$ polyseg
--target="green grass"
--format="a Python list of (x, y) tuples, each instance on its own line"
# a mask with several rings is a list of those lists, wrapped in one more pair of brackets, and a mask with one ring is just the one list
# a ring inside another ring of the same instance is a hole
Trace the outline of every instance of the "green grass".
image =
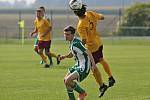
[[(32, 43), (33, 41), (28, 42), (24, 45), (19, 45), (16, 41), (13, 44), (9, 43), (6, 44), (2, 43), (0, 45), (0, 100), (67, 100), (67, 95), (65, 87), (63, 83), (63, 78), (67, 72), (67, 70), (70, 66), (74, 65), (74, 59), (67, 59), (63, 61), (60, 65), (56, 65), (56, 61), (54, 57), (54, 65), (52, 68), (48, 69), (43, 68), (43, 66), (39, 64), (40, 57), (34, 53)], [(109, 89), (101, 100), (149, 100), (150, 98), (149, 94), (150, 92), (150, 53), (150, 49), (149, 40), (104, 40), (104, 54), (106, 58), (110, 65), (117, 82), (116, 82), (115, 86)], [(88, 95), (85, 100), (100, 100), (98, 97), (98, 86), (95, 81), (92, 75), (90, 74), (87, 79), (80, 84), (87, 90)], [(60, 41), (53, 41), (52, 44), (52, 51), (54, 51), (58, 54), (63, 54), (68, 52), (68, 43)], [(107, 83), (107, 76), (103, 69), (101, 65), (98, 65), (102, 73), (105, 82)], [(77, 93), (76, 94), (77, 97)]]

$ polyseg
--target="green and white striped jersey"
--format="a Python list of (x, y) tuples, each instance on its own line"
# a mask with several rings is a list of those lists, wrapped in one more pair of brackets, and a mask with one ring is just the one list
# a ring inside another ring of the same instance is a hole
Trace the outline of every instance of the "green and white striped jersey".
[(70, 49), (75, 58), (76, 62), (76, 65), (81, 68), (81, 72), (85, 72), (88, 73), (90, 69), (90, 65), (91, 65), (90, 59), (86, 51), (86, 48), (85, 47), (79, 39), (75, 38), (71, 41), (70, 45)]

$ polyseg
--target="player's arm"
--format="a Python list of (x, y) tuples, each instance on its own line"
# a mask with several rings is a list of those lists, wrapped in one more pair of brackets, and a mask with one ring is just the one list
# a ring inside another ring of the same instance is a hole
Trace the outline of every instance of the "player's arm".
[(93, 71), (95, 70), (97, 66), (96, 65), (93, 57), (91, 53), (88, 49), (86, 49), (86, 53), (87, 53), (90, 59), (92, 65), (91, 68)]
[(85, 34), (84, 35), (82, 39), (82, 42), (84, 46), (87, 42), (86, 38), (88, 33), (88, 28), (87, 27), (82, 30), (83, 33), (81, 34)]
[(104, 15), (100, 13), (92, 12), (91, 11), (92, 15), (94, 15), (97, 20), (104, 20)]
[(59, 59), (60, 60), (62, 60), (66, 58), (72, 58), (73, 56), (72, 52), (70, 51), (68, 54), (60, 56)]
[(88, 29), (87, 27), (80, 27), (79, 29), (79, 33), (81, 40), (84, 46), (86, 43), (86, 41)]
[(49, 28), (51, 32), (52, 30), (52, 24), (49, 18), (47, 18), (48, 24), (49, 22), (50, 27)]
[(100, 20), (104, 20), (105, 18), (103, 14), (99, 14), (100, 16)]
[(95, 13), (95, 17), (99, 20), (104, 20), (105, 18), (103, 14), (101, 14)]
[(33, 31), (33, 32), (30, 33), (31, 36), (34, 36), (32, 35), (38, 32), (38, 31), (36, 27), (35, 27)]

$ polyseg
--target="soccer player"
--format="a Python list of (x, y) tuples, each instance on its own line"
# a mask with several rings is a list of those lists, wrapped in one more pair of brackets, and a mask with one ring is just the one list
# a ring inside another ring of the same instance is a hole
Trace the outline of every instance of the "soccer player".
[[(34, 33), (35, 34), (34, 39), (35, 37), (34, 42), (34, 51), (38, 54), (39, 54), (38, 47), (38, 33), (36, 33), (37, 29), (36, 31), (36, 27), (35, 27), (33, 32), (29, 34), (31, 34), (31, 37)], [(43, 7), (39, 7), (40, 10), (41, 8), (41, 14), (44, 19), (45, 17), (45, 8)], [(53, 65), (52, 57), (49, 57), (50, 63), (50, 65)], [(42, 60), (41, 59), (40, 64), (43, 64), (45, 62)], [(47, 59), (45, 55), (43, 53), (43, 58)], [(37, 19), (37, 18), (36, 17), (36, 19)]]
[(36, 18), (34, 22), (35, 28), (35, 29), (31, 34), (31, 36), (36, 33), (38, 33), (38, 52), (45, 64), (45, 68), (48, 68), (49, 67), (49, 63), (48, 65), (46, 58), (43, 53), (43, 50), (45, 50), (45, 54), (46, 54), (50, 60), (51, 56), (50, 53), (49, 53), (51, 41), (51, 34), (50, 32), (52, 28), (50, 27), (52, 27), (50, 23), (48, 22), (49, 21), (43, 18), (43, 14), (41, 9), (37, 9), (36, 14)]
[[(51, 53), (46, 55), (50, 55), (48, 57), (50, 62), (50, 66), (54, 65), (53, 64), (52, 57), (55, 57), (57, 60), (57, 64), (61, 63), (60, 62), (58, 59), (58, 57), (61, 55), (56, 55), (55, 53), (49, 52)], [(39, 7), (40, 10), (41, 8), (41, 14), (44, 20), (45, 18), (50, 24), (50, 20), (49, 19), (45, 17), (45, 9), (43, 6)], [(39, 54), (38, 49), (38, 35), (36, 35), (34, 46), (34, 50)], [(36, 30), (36, 28), (35, 26), (34, 32), (30, 33), (33, 34), (34, 34)], [(45, 61), (41, 60), (40, 64), (44, 64), (42, 63)], [(43, 53), (43, 58), (47, 59), (46, 58), (46, 57)], [(52, 25), (50, 28), (51, 31), (52, 27)], [(48, 45), (49, 45), (49, 44), (48, 43)], [(50, 43), (50, 45), (51, 45), (51, 44)], [(44, 56), (45, 56), (45, 57), (44, 58)]]
[[(68, 27), (64, 28), (64, 36), (66, 40), (70, 42), (70, 52), (68, 54), (60, 56), (59, 59), (62, 60), (66, 58), (72, 58), (74, 56), (76, 60), (76, 64), (73, 67), (69, 68), (68, 72), (64, 78), (64, 83), (66, 87), (69, 98), (69, 100), (75, 100), (74, 91), (78, 92), (79, 93), (79, 97), (78, 100), (84, 100), (84, 99), (87, 94), (83, 88), (74, 80), (77, 80), (79, 82), (83, 81), (88, 75), (90, 71), (90, 69), (91, 67), (93, 71), (94, 70), (96, 66), (94, 60), (92, 56), (93, 55), (89, 53), (89, 52), (84, 46), (80, 40), (74, 37), (75, 32), (75, 28), (71, 26), (66, 26)], [(92, 63), (92, 68), (91, 66)]]
[[(104, 20), (104, 16), (95, 12), (91, 11), (86, 11), (86, 5), (83, 5), (81, 1), (82, 0), (71, 0), (69, 4), (70, 7), (73, 11), (76, 16), (78, 16), (79, 19), (77, 27), (77, 31), (81, 39), (83, 44), (85, 45), (92, 54), (96, 64), (98, 63), (102, 64), (103, 67), (106, 73), (108, 74), (109, 78), (109, 87), (113, 86), (115, 82), (115, 80), (112, 75), (112, 73), (109, 66), (107, 62), (103, 57), (103, 44), (100, 36), (96, 29), (97, 23), (100, 20)], [(107, 89), (107, 85), (103, 84), (105, 83), (102, 84), (103, 81), (102, 80), (101, 75), (98, 69), (97, 69), (93, 71), (93, 74), (97, 82), (100, 86), (99, 90), (100, 90), (101, 93), (100, 93), (99, 97), (103, 96), (103, 95)]]
[[(47, 19), (49, 23), (50, 22), (51, 24), (49, 17), (48, 19), (45, 15), (46, 10), (45, 12), (45, 7), (42, 6), (38, 8), (42, 10), (42, 14), (43, 18)], [(54, 57), (56, 58), (57, 62), (57, 64), (60, 64), (60, 61), (58, 59), (60, 55), (56, 55), (55, 53), (51, 52), (50, 53), (51, 57)], [(52, 66), (53, 63), (52, 58), (48, 59), (50, 60)], [(51, 26), (51, 28), (52, 28), (52, 27)]]

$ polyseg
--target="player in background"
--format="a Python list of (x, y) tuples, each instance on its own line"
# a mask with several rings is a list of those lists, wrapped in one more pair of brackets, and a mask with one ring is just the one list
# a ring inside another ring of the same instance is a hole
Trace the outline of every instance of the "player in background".
[(50, 53), (49, 53), (51, 41), (51, 34), (50, 32), (52, 28), (50, 27), (52, 27), (50, 23), (49, 24), (48, 20), (44, 19), (43, 16), (42, 11), (41, 9), (37, 9), (36, 14), (36, 18), (34, 22), (35, 29), (34, 30), (31, 34), (31, 36), (36, 33), (38, 33), (38, 52), (45, 64), (45, 68), (49, 68), (49, 65), (46, 58), (43, 53), (43, 50), (45, 50), (45, 54), (48, 56), (49, 60), (51, 57)]
[[(57, 64), (60, 64), (60, 61), (58, 59), (60, 55), (57, 55), (55, 53), (50, 51), (51, 58), (49, 59), (51, 63), (51, 65), (53, 65), (52, 57), (55, 57), (57, 61)], [(43, 16), (43, 18), (47, 19), (49, 23), (51, 23), (51, 26), (52, 24), (49, 18), (45, 16), (45, 13), (46, 13), (45, 7), (42, 6), (38, 8), (42, 10), (42, 16)], [(52, 27), (51, 27), (52, 28)], [(51, 29), (52, 30), (52, 29)]]
[[(61, 55), (57, 55), (54, 53), (50, 52), (50, 56), (48, 57), (50, 62), (50, 66), (54, 65), (53, 64), (52, 57), (55, 57), (57, 60), (57, 64), (61, 63), (60, 62), (58, 59), (58, 57)], [(38, 49), (38, 34), (36, 34), (34, 45), (34, 51), (38, 53), (36, 54), (39, 54)], [(43, 6), (39, 7), (39, 10), (40, 8), (42, 12), (41, 13), (43, 18), (45, 19), (50, 23), (51, 23), (49, 19), (47, 17), (46, 19), (45, 13), (45, 9)], [(40, 64), (43, 64), (44, 62), (45, 61), (41, 60)], [(43, 54), (43, 58), (45, 58), (47, 57)], [(53, 27), (50, 27), (50, 31), (52, 28)], [(35, 27), (34, 31), (37, 29)], [(32, 34), (32, 33), (31, 32), (31, 34)], [(34, 33), (34, 34), (35, 34), (36, 33)], [(45, 56), (45, 57), (44, 57), (44, 56)]]
[[(91, 11), (86, 11), (86, 5), (83, 5), (81, 0), (71, 0), (69, 3), (70, 8), (71, 8), (76, 16), (78, 16), (78, 21), (79, 19), (77, 26), (77, 31), (82, 41), (82, 42), (88, 49), (92, 54), (96, 64), (99, 63), (102, 65), (106, 73), (108, 74), (109, 78), (109, 87), (113, 86), (115, 82), (115, 80), (112, 75), (112, 73), (109, 66), (107, 62), (103, 57), (103, 44), (100, 35), (97, 31), (96, 29), (97, 25), (97, 22), (100, 20), (104, 20), (104, 16), (95, 12)], [(100, 93), (99, 97), (103, 96), (103, 95), (107, 89), (108, 88), (107, 85), (104, 84), (99, 71), (97, 67), (93, 72), (93, 74), (97, 82), (100, 86), (99, 90), (100, 90), (101, 93)]]
[[(75, 35), (75, 28), (71, 26), (66, 26), (68, 27), (64, 28), (64, 36), (66, 40), (70, 42), (70, 52), (68, 54), (60, 56), (60, 58), (58, 59), (62, 60), (66, 58), (70, 58), (75, 57), (76, 61), (76, 63), (73, 67), (69, 68), (68, 72), (64, 78), (64, 83), (66, 87), (69, 99), (70, 100), (75, 100), (74, 91), (78, 92), (79, 93), (79, 97), (78, 100), (84, 100), (84, 99), (87, 94), (83, 88), (75, 81), (77, 80), (79, 82), (83, 81), (88, 75), (90, 71), (90, 67), (93, 71), (94, 70), (96, 66), (94, 60), (92, 56), (92, 54), (90, 54), (88, 50), (87, 50), (79, 39), (75, 38), (74, 33)], [(91, 65), (92, 63), (92, 67)]]

